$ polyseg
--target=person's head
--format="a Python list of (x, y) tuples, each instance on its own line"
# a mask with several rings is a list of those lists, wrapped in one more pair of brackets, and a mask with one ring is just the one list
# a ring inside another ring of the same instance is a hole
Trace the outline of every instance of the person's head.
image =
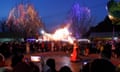
[(24, 57), (24, 55), (20, 54), (21, 55), (16, 55), (12, 57), (12, 62), (11, 66), (14, 67), (17, 63), (22, 62), (22, 61)]
[(97, 59), (93, 60), (93, 61), (88, 63), (84, 66), (83, 67), (82, 72), (115, 72), (115, 68), (116, 68), (111, 62), (105, 59)]
[(40, 72), (40, 68), (35, 64), (33, 62), (29, 62), (30, 68), (31, 66), (31, 71), (34, 72)]
[(32, 69), (30, 65), (25, 62), (19, 62), (21, 63), (17, 63), (13, 68), (13, 72), (32, 72)]
[(71, 67), (65, 66), (64, 66), (60, 68), (59, 72), (71, 72), (73, 71), (69, 68)]
[(55, 60), (51, 58), (49, 58), (46, 62), (47, 65), (51, 68), (55, 68)]

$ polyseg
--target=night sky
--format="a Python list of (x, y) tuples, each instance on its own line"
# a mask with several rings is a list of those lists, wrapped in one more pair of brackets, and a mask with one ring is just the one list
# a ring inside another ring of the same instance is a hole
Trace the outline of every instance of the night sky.
[[(52, 29), (52, 28), (61, 24), (64, 22), (68, 14), (68, 13), (75, 2), (76, 1), (80, 4), (81, 7), (88, 7), (91, 11), (91, 15), (96, 18), (95, 19), (96, 24), (104, 19), (107, 14), (106, 5), (109, 0), (30, 0), (28, 1), (32, 4), (33, 4), (36, 10), (37, 11), (39, 12), (39, 16), (41, 17), (47, 28)], [(7, 18), (9, 13), (12, 8), (22, 1), (22, 0), (0, 0), (0, 19), (5, 18)], [(24, 1), (26, 0), (23, 0)]]

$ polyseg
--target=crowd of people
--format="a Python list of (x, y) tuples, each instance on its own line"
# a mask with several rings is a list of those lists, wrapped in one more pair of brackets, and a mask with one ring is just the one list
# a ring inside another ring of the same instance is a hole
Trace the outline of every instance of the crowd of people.
[(52, 51), (50, 52), (59, 51), (67, 51), (72, 52), (72, 45), (67, 42), (63, 42), (59, 41), (55, 42), (57, 41), (46, 41), (38, 42), (34, 41), (24, 42), (19, 42), (16, 41), (12, 42), (4, 42), (2, 43), (1, 41), (0, 46), (0, 53), (2, 53), (5, 57), (9, 57), (16, 54), (16, 53), (20, 53), (24, 54), (29, 53), (40, 52), (38, 53), (43, 52), (48, 52)]
[(72, 70), (67, 66), (60, 67), (62, 68), (58, 71), (57, 71), (55, 67), (56, 67), (55, 60), (56, 59), (50, 58), (48, 59), (44, 65), (41, 65), (44, 67), (38, 68), (40, 67), (33, 62), (31, 61), (30, 60), (26, 62), (25, 57), (24, 59), (24, 55), (20, 54), (19, 54), (12, 56), (11, 63), (11, 64), (12, 65), (8, 66), (5, 61), (5, 57), (1, 54), (0, 55), (0, 72), (72, 72)]
[[(51, 58), (48, 58), (45, 63), (46, 64), (41, 65), (44, 67), (40, 68), (39, 67), (39, 66), (35, 64), (35, 63), (31, 61), (27, 61), (26, 63), (24, 56), (25, 55), (19, 54), (18, 54), (14, 56), (12, 56), (11, 63), (11, 65), (9, 66), (6, 64), (4, 56), (1, 54), (0, 55), (0, 72), (73, 72), (71, 68), (70, 67), (65, 65), (63, 66), (58, 70), (56, 70), (56, 63), (55, 59)], [(118, 65), (118, 67), (113, 64), (112, 63), (110, 60), (103, 58), (100, 58), (96, 59), (89, 61), (85, 64), (83, 65), (79, 72), (120, 72), (120, 68)]]
[[(55, 60), (51, 58), (49, 59), (44, 63), (43, 63), (41, 68), (38, 67), (34, 62), (30, 61), (26, 61), (24, 57), (25, 54), (28, 53), (38, 52), (57, 51), (63, 51), (67, 52), (67, 51), (71, 53), (73, 49), (73, 45), (70, 44), (65, 42), (7, 42), (5, 43), (0, 43), (0, 72), (72, 72), (71, 68), (68, 66), (64, 66), (60, 68), (61, 69), (57, 71), (55, 67), (56, 67)], [(78, 44), (79, 52), (80, 55), (85, 55), (81, 52), (85, 51), (84, 52), (88, 51), (88, 56), (91, 53), (96, 53), (101, 55), (101, 57), (100, 59), (96, 59), (88, 62), (87, 64), (83, 65), (82, 69), (80, 69), (80, 72), (120, 72), (120, 69), (118, 65), (118, 67), (113, 65), (112, 62), (110, 62), (111, 57), (119, 58), (120, 56), (120, 42), (116, 42), (112, 43), (111, 41), (104, 41), (102, 42), (97, 42), (93, 43), (93, 42), (88, 44), (84, 46), (83, 46), (80, 44)], [(11, 65), (9, 66), (7, 66), (5, 62), (7, 58), (11, 58), (9, 57), (13, 58), (11, 60)], [(29, 49), (26, 48), (29, 47)]]

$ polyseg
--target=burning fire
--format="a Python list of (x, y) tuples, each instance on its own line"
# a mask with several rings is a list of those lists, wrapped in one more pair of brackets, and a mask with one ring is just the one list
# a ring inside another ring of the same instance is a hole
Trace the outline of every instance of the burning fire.
[(75, 38), (74, 39), (71, 35), (71, 31), (70, 33), (68, 29), (69, 27), (70, 26), (66, 26), (63, 28), (57, 29), (54, 34), (50, 34), (45, 32), (43, 34), (44, 38), (47, 38), (51, 40), (60, 41), (66, 40), (67, 41), (70, 43), (74, 43), (73, 42)]
[(55, 40), (59, 40), (66, 39), (70, 34), (67, 28), (63, 28), (56, 30), (56, 32), (52, 35), (54, 39)]

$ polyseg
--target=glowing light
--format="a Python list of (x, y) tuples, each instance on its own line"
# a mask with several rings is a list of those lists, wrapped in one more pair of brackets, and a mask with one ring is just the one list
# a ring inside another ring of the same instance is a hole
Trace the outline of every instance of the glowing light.
[(114, 37), (114, 40), (118, 40), (118, 37)]
[(71, 32), (69, 32), (68, 27), (69, 29), (69, 25), (68, 25), (63, 28), (58, 29), (54, 32), (56, 33), (51, 34), (44, 32), (43, 35), (44, 39), (46, 39), (58, 41), (64, 41), (64, 40), (72, 44), (75, 39), (75, 38), (71, 36)]
[(90, 40), (88, 39), (79, 39), (76, 41), (81, 42), (86, 42), (90, 43)]
[(110, 15), (108, 15), (111, 20), (115, 19), (114, 18), (113, 16), (109, 14)]
[(75, 38), (68, 36), (68, 42), (72, 44), (73, 44), (73, 43), (75, 39)]
[(43, 30), (41, 30), (41, 33), (44, 34), (46, 32)]
[(53, 38), (56, 40), (60, 40), (64, 38), (67, 38), (69, 36), (69, 32), (67, 28), (62, 28), (64, 29), (60, 29), (56, 30), (57, 31), (53, 34)]
[(40, 62), (41, 57), (39, 56), (31, 56), (31, 61), (38, 62)]

